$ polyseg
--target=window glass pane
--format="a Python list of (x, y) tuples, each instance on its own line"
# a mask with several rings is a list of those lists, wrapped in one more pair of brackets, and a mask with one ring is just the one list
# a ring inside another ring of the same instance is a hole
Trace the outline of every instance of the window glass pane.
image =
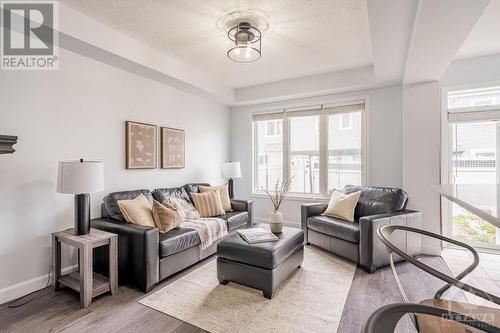
[(361, 185), (361, 111), (348, 114), (335, 114), (329, 115), (328, 159), (328, 191), (335, 189), (341, 190), (346, 184)]
[(448, 95), (448, 109), (467, 107), (474, 107), (485, 106), (500, 105), (500, 87), (492, 87), (490, 88), (476, 89), (466, 90), (451, 92)]
[(290, 117), (290, 176), (294, 177), (291, 186), (291, 192), (300, 193), (319, 193), (319, 116), (307, 116), (303, 117)]
[(267, 121), (258, 121), (254, 122), (256, 139), (256, 168), (255, 191), (263, 190), (261, 188), (272, 189), (277, 180), (283, 179), (283, 144), (282, 131), (281, 129), (283, 124), (282, 120), (271, 120)]
[[(453, 181), (457, 184), (495, 184), (497, 177), (497, 147), (496, 143), (500, 128), (497, 122), (491, 121), (479, 121), (475, 122), (457, 123), (453, 126), (452, 137), (452, 161)], [(479, 245), (500, 246), (500, 231), (491, 224), (484, 221), (454, 203), (452, 209), (452, 236), (459, 240)], [(497, 194), (493, 187), (490, 192), (482, 190), (472, 190), (466, 194), (475, 201), (483, 202), (482, 209), (495, 214), (497, 205)]]

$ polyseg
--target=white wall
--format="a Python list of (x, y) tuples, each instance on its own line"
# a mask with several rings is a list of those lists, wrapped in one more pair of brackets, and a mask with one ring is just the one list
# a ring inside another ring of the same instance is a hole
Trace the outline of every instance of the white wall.
[[(331, 95), (279, 103), (273, 103), (253, 106), (233, 108), (232, 121), (233, 132), (232, 137), (232, 160), (241, 162), (242, 173), (243, 177), (235, 180), (235, 197), (254, 200), (254, 214), (258, 221), (268, 218), (272, 208), (268, 199), (264, 197), (252, 196), (252, 112), (281, 107), (289, 107), (295, 105), (311, 105), (321, 103), (322, 101), (351, 96), (369, 95), (368, 122), (368, 182), (372, 185), (402, 187), (402, 91), (401, 86), (390, 87), (339, 95)], [(284, 203), (282, 211), (285, 221), (291, 224), (300, 224), (300, 205), (305, 202), (317, 202), (319, 199), (299, 199), (291, 198)]]
[[(220, 163), (230, 159), (230, 112), (227, 107), (127, 72), (66, 51), (60, 50), (60, 71), (1, 71), (0, 76), (0, 134), (20, 136), (14, 154), (0, 155), (0, 303), (43, 286), (51, 259), (51, 232), (73, 226), (73, 196), (55, 193), (57, 161), (80, 158), (103, 160), (105, 164), (105, 192), (92, 194), (92, 217), (100, 216), (99, 206), (103, 196), (112, 191), (182, 185), (193, 181), (220, 182)], [(128, 119), (159, 125), (182, 128), (186, 130), (186, 168), (177, 170), (125, 170), (125, 137), (124, 123)]]
[[(432, 185), (440, 184), (440, 153), (441, 131), (441, 99), (439, 81), (404, 86), (403, 93), (403, 186), (410, 199), (409, 208), (422, 212), (422, 228), (431, 232), (440, 233), (440, 204), (439, 195), (430, 189)], [(440, 255), (440, 249), (439, 242), (422, 237), (422, 248), (424, 253)]]
[(454, 61), (449, 67), (441, 80), (440, 79), (441, 86), (457, 86), (462, 85), (485, 84), (491, 83), (497, 85), (500, 80), (500, 53), (490, 55)]

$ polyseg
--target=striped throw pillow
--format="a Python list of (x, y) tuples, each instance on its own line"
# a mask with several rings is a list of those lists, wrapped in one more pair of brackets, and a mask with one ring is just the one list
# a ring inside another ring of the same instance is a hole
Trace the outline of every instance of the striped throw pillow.
[(219, 192), (223, 209), (227, 212), (232, 211), (231, 202), (228, 190), (228, 185), (226, 184), (227, 185), (211, 186), (201, 186), (201, 185), (198, 187), (201, 194), (202, 193), (210, 191), (215, 191)]
[(208, 191), (210, 192), (198, 193), (191, 193), (192, 200), (195, 206), (201, 217), (210, 217), (222, 215), (226, 212), (224, 210), (222, 207), (220, 195), (218, 191)]

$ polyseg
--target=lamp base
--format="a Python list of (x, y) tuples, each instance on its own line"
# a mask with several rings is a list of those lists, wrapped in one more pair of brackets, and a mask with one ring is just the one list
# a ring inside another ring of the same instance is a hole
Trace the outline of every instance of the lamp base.
[(230, 178), (228, 180), (228, 190), (230, 199), (233, 199), (234, 197), (234, 189), (233, 180), (234, 179)]
[(75, 194), (75, 218), (74, 235), (87, 235), (90, 231), (90, 194)]

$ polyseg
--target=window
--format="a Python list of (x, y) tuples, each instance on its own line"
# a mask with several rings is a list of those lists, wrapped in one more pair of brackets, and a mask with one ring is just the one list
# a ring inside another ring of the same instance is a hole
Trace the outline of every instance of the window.
[(272, 189), (277, 181), (294, 177), (290, 190), (291, 194), (321, 196), (325, 197), (334, 189), (342, 189), (346, 184), (361, 185), (364, 181), (364, 133), (363, 116), (365, 108), (365, 100), (360, 100), (343, 104), (323, 105), (312, 108), (290, 109), (272, 113), (255, 114), (253, 118), (254, 126), (254, 192), (258, 193), (265, 189)]
[[(255, 186), (257, 189), (270, 188), (275, 184), (277, 180), (282, 179), (283, 173), (283, 145), (282, 128), (283, 120), (265, 120), (263, 121), (256, 121), (254, 127), (256, 141), (255, 142), (255, 148), (257, 155), (255, 169)], [(272, 135), (269, 135), (270, 131), (272, 127)]]
[(267, 136), (281, 136), (282, 126), (282, 122), (280, 121), (268, 121), (267, 123), (266, 121), (267, 132), (266, 130)]
[[(458, 184), (496, 184), (499, 178), (498, 157), (500, 153), (500, 101), (500, 87), (488, 87), (490, 88), (473, 89), (447, 92), (447, 106), (444, 111), (448, 121), (444, 122), (443, 141), (443, 183)], [(477, 247), (500, 249), (500, 230), (457, 205), (444, 200), (442, 207), (444, 231), (447, 236), (470, 243)], [(485, 205), (481, 208), (496, 213), (496, 202), (499, 196), (494, 189), (485, 191), (471, 187), (469, 195)]]
[(337, 123), (339, 123), (339, 129), (343, 129), (348, 130), (352, 129), (353, 118), (353, 114), (349, 113), (345, 113), (340, 115), (341, 117), (341, 121)]
[(314, 130), (319, 127), (319, 115), (313, 116), (290, 117), (290, 175), (294, 178), (289, 192), (300, 193), (319, 193), (319, 131)]
[[(341, 189), (348, 184), (361, 184), (361, 112), (355, 112), (346, 114), (335, 114), (329, 115), (328, 156), (328, 190), (330, 193), (334, 189)], [(351, 128), (347, 128), (343, 126), (347, 114)], [(340, 129), (338, 132), (334, 129), (339, 128), (338, 124), (341, 124)]]

